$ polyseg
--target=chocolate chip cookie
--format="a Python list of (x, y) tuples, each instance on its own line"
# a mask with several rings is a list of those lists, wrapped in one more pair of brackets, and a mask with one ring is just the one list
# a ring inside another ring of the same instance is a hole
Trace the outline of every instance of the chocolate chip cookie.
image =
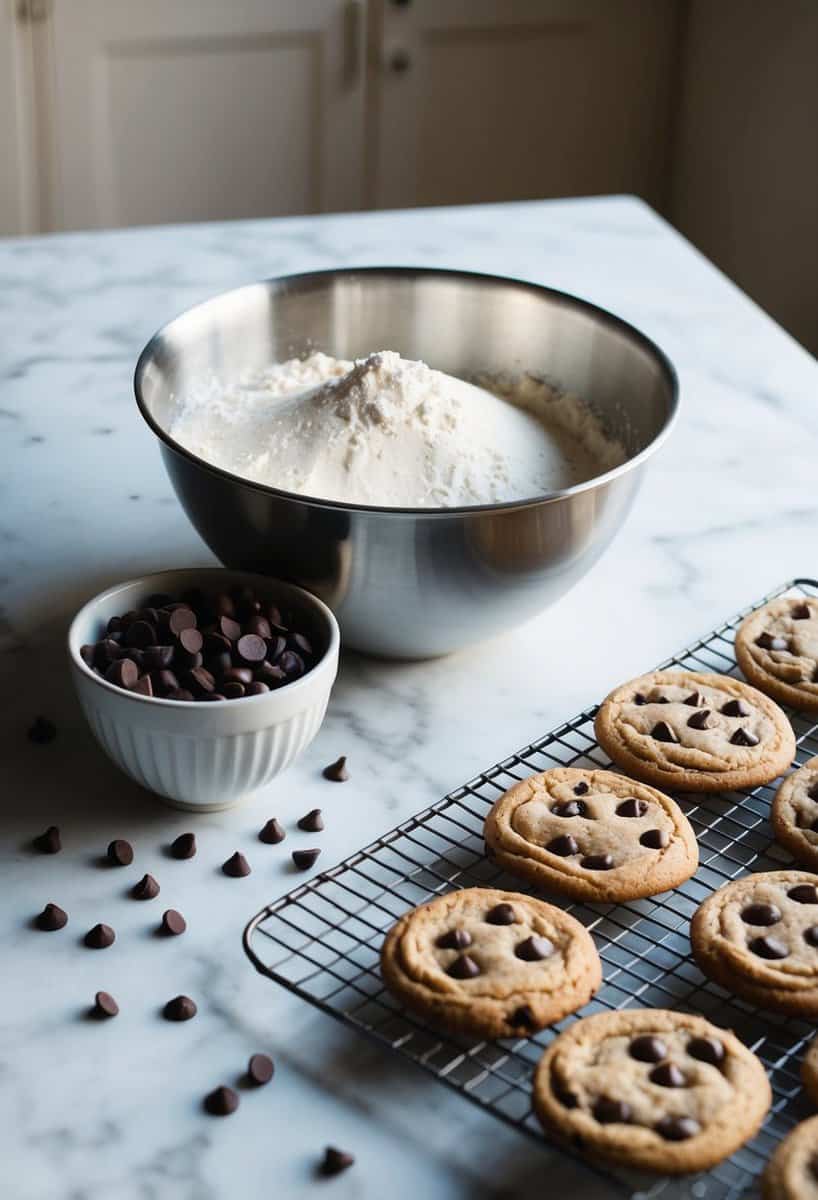
[(772, 600), (749, 615), (741, 624), (735, 638), (736, 658), (743, 673), (755, 686), (781, 702), (806, 711), (818, 711), (818, 599), (801, 597)]
[(754, 787), (778, 777), (791, 763), (795, 752), (795, 736), (785, 715), (770, 698), (739, 680), (723, 675), (668, 670), (649, 673), (615, 689), (600, 706), (595, 721), (596, 738), (613, 760), (634, 776), (660, 787), (668, 786), (683, 791), (705, 792)]
[(552, 1042), (536, 1069), (533, 1092), (534, 1108), (545, 1130), (601, 1159), (640, 1168), (676, 1174), (709, 1168), (735, 1151), (758, 1130), (771, 1102), (771, 1090), (761, 1061), (733, 1035), (698, 1016), (666, 1010), (640, 1009), (597, 1014), (575, 1022)]
[(818, 758), (813, 758), (785, 779), (779, 787), (771, 805), (771, 821), (775, 837), (781, 845), (787, 848), (799, 863), (818, 872)]
[(818, 1115), (798, 1124), (778, 1146), (768, 1164), (762, 1180), (762, 1200), (818, 1200)]
[(601, 983), (601, 964), (590, 934), (577, 920), (560, 909), (532, 897), (494, 889), (470, 888), (447, 894), (405, 914), (388, 933), (381, 952), (381, 969), (385, 985), (409, 1007), (448, 1030), (489, 1038), (522, 1035), (535, 1031), (577, 1010), (589, 1000)]
[(698, 864), (698, 847), (691, 826), (675, 801), (656, 789), (611, 772), (562, 767), (534, 775), (515, 785), (496, 802), (485, 823), (485, 839), (497, 862), (513, 873), (553, 891), (576, 898), (615, 902), (653, 895), (672, 888), (692, 876)]
[(818, 1035), (810, 1043), (801, 1065), (801, 1078), (803, 1086), (813, 1104), (818, 1108)]
[(721, 887), (698, 908), (691, 923), (691, 941), (694, 957), (703, 972), (722, 986), (765, 1009), (811, 1018), (818, 1017), (818, 876), (797, 869), (752, 874)]

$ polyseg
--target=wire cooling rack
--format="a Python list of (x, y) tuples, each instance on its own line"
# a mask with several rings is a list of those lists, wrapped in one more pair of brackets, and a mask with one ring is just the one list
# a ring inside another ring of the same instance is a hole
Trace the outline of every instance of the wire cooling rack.
[[(611, 764), (593, 737), (593, 707), (486, 771), (338, 865), (308, 881), (255, 916), (245, 931), (245, 949), (258, 970), (329, 1014), (414, 1063), (495, 1116), (541, 1142), (545, 1138), (530, 1105), (532, 1074), (544, 1048), (572, 1017), (531, 1037), (479, 1043), (437, 1031), (407, 1012), (383, 987), (379, 971), (379, 950), (386, 931), (408, 909), (459, 887), (484, 886), (531, 891), (486, 858), (482, 834), (484, 818), (497, 797), (523, 777), (559, 764), (607, 768)], [(765, 1163), (777, 1143), (808, 1111), (800, 1095), (799, 1061), (813, 1031), (805, 1022), (761, 1012), (705, 978), (692, 960), (687, 932), (692, 913), (712, 891), (745, 872), (782, 869), (791, 859), (772, 839), (767, 817), (775, 785), (742, 791), (678, 798), (698, 837), (701, 866), (694, 877), (672, 891), (651, 898), (617, 904), (563, 903), (593, 934), (603, 965), (604, 986), (579, 1015), (637, 1006), (673, 1008), (697, 1012), (738, 1034), (766, 1065), (775, 1097), (765, 1125), (753, 1141), (708, 1173), (677, 1179), (650, 1177), (614, 1168), (594, 1169), (632, 1200), (735, 1200), (753, 1195)], [(737, 674), (733, 648), (734, 629), (756, 603), (660, 666)], [(796, 735), (798, 764), (818, 753), (818, 724), (788, 709)], [(798, 579), (764, 597), (818, 595), (818, 580)]]

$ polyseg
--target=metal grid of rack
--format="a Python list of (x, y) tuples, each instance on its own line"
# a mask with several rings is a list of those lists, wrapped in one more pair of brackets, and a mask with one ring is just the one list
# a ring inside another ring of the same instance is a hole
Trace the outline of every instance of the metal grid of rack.
[[(452, 889), (477, 885), (531, 891), (486, 858), (482, 834), (484, 818), (496, 799), (523, 776), (558, 765), (609, 767), (610, 762), (593, 737), (593, 707), (486, 771), (331, 869), (313, 878), (255, 916), (245, 931), (245, 949), (258, 970), (334, 1017), (408, 1059), (489, 1112), (538, 1140), (544, 1137), (530, 1105), (531, 1076), (544, 1048), (572, 1018), (530, 1037), (481, 1043), (443, 1033), (408, 1013), (383, 987), (378, 967), (380, 946), (387, 930), (407, 910)], [(675, 890), (647, 899), (616, 904), (566, 902), (562, 905), (592, 931), (603, 963), (604, 985), (580, 1015), (635, 1006), (681, 1008), (702, 1014), (719, 1025), (732, 1028), (762, 1059), (770, 1077), (775, 1097), (766, 1124), (753, 1141), (706, 1174), (674, 1179), (650, 1177), (613, 1168), (597, 1169), (626, 1196), (672, 1200), (733, 1200), (751, 1195), (774, 1145), (808, 1112), (800, 1093), (799, 1061), (813, 1031), (805, 1022), (763, 1013), (706, 979), (692, 960), (688, 936), (690, 918), (700, 902), (716, 888), (746, 872), (779, 869), (789, 864), (789, 855), (772, 841), (767, 818), (775, 785), (740, 791), (678, 798), (695, 831), (700, 846), (700, 867), (695, 876)], [(660, 666), (737, 674), (732, 639), (737, 624), (756, 603)], [(787, 709), (797, 736), (797, 763), (818, 754), (818, 723)], [(797, 579), (757, 603), (785, 594), (817, 596), (818, 580)]]

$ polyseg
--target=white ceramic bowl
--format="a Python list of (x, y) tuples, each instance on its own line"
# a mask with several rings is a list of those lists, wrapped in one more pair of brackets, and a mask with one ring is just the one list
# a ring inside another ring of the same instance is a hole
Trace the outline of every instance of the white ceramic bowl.
[[(177, 807), (195, 811), (214, 811), (229, 808), (266, 783), (292, 763), (313, 739), (321, 724), (337, 672), (340, 641), (338, 625), (330, 609), (311, 594), (295, 586), (247, 572), (202, 568), (157, 573), (116, 585), (91, 599), (76, 615), (69, 630), (68, 645), (73, 679), (82, 707), (97, 740), (115, 764), (138, 783)], [(176, 595), (195, 586), (214, 592), (245, 584), (254, 587), (259, 595), (285, 607), (296, 607), (307, 614), (310, 627), (325, 652), (314, 667), (299, 679), (279, 689), (257, 696), (205, 703), (150, 698), (121, 689), (92, 672), (80, 657), (80, 646), (101, 639), (109, 618), (141, 606), (149, 594), (162, 592)]]

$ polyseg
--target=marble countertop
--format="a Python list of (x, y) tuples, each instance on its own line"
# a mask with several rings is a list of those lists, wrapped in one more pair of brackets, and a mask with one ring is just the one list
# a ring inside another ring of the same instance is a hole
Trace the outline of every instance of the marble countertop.
[[(0, 670), (2, 674), (0, 870), (0, 1171), (8, 1200), (211, 1200), (309, 1196), (324, 1186), (338, 1199), (531, 1200), (581, 1186), (589, 1200), (611, 1194), (579, 1167), (551, 1155), (257, 975), (243, 955), (239, 936), (247, 917), (296, 883), (285, 846), (261, 847), (255, 832), (273, 814), (289, 826), (312, 806), (325, 810), (324, 868), (655, 662), (789, 576), (817, 573), (815, 464), (818, 459), (818, 368), (809, 355), (646, 206), (633, 198), (612, 198), (217, 224), (0, 241)], [(637, 324), (667, 351), (680, 372), (683, 406), (677, 431), (652, 466), (626, 526), (604, 557), (567, 597), (535, 621), (490, 643), (440, 661), (396, 665), (345, 656), (323, 729), (305, 757), (245, 808), (195, 818), (199, 855), (187, 864), (166, 859), (161, 847), (192, 822), (133, 786), (98, 751), (71, 695), (62, 644), (68, 619), (80, 602), (108, 583), (162, 567), (212, 562), (173, 496), (155, 445), (132, 403), (131, 376), (137, 353), (158, 324), (213, 293), (265, 275), (333, 266), (383, 263), (467, 268), (533, 279), (585, 296)], [(233, 1081), (256, 1049), (273, 1054), (278, 1070), (272, 1086), (243, 1096), (237, 1116), (221, 1122), (201, 1114), (201, 1096), (217, 1083)], [(316, 1182), (314, 1163), (327, 1142), (355, 1152), (357, 1166), (334, 1181)], [(138, 856), (130, 870), (100, 869), (95, 860), (114, 836), (132, 840)], [(29, 922), (49, 899), (66, 907), (72, 921), (61, 935), (34, 933)], [(98, 919), (116, 927), (118, 943), (102, 956), (83, 950), (77, 938)], [(190, 923), (184, 938), (157, 941), (151, 931), (163, 907), (179, 907)], [(181, 991), (197, 999), (199, 1016), (183, 1026), (157, 1016), (165, 1000)], [(53, 821), (62, 828), (64, 850), (56, 858), (31, 854), (28, 839)], [(148, 906), (124, 899), (127, 886), (146, 870), (160, 879), (162, 896)], [(98, 988), (118, 997), (121, 1016), (103, 1025), (83, 1018)], [(30, 744), (25, 730), (39, 711), (57, 721), (59, 738), (47, 747)], [(221, 876), (218, 865), (237, 847), (248, 855), (254, 874), (238, 882)], [(322, 781), (320, 767), (347, 753), (353, 778), (341, 789)]]

